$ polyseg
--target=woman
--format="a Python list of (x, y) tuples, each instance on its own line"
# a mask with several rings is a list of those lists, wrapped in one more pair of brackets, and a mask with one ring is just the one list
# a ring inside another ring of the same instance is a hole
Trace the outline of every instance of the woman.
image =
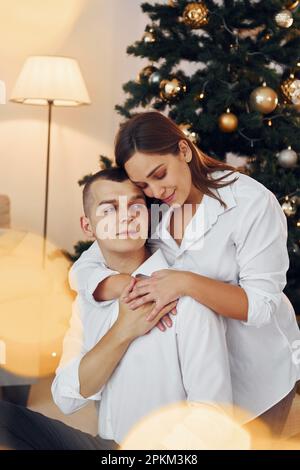
[[(157, 305), (150, 315), (152, 319), (166, 304), (187, 294), (217, 313), (227, 318), (227, 342), (230, 356), (234, 402), (240, 407), (265, 420), (276, 434), (281, 433), (295, 393), (296, 382), (300, 379), (300, 367), (293, 354), (295, 346), (300, 337), (292, 305), (283, 292), (286, 282), (286, 273), (289, 263), (286, 245), (287, 231), (285, 217), (274, 195), (260, 183), (229, 166), (203, 154), (170, 119), (157, 112), (147, 112), (136, 115), (121, 126), (115, 141), (115, 155), (117, 164), (125, 169), (130, 179), (150, 198), (154, 198), (166, 204), (168, 208), (149, 241), (153, 251), (159, 246), (173, 269), (158, 271), (148, 279), (139, 281), (127, 300), (133, 309), (146, 302), (155, 301)], [(77, 263), (77, 272), (80, 265), (85, 276), (93, 266), (93, 250), (89, 251)]]

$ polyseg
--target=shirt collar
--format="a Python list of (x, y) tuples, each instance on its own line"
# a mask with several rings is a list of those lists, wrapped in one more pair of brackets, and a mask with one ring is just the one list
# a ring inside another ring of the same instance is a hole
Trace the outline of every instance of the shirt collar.
[(150, 276), (154, 271), (162, 269), (166, 269), (170, 267), (169, 266), (161, 250), (159, 249), (155, 252), (148, 258), (130, 275), (135, 276), (138, 274), (142, 274), (148, 276)]

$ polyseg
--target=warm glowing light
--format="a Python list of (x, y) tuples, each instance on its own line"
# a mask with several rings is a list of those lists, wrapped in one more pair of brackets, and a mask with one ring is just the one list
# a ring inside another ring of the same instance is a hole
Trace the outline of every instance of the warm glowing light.
[(233, 419), (230, 414), (217, 407), (201, 404), (181, 402), (161, 409), (148, 416), (137, 424), (128, 435), (121, 446), (122, 450), (138, 449), (151, 450), (149, 449), (162, 450), (189, 450), (196, 449), (200, 450), (209, 449), (241, 449), (245, 450), (251, 448), (251, 436), (239, 423), (237, 419)]
[(58, 364), (62, 349), (62, 341), (69, 324), (73, 296), (68, 286), (67, 279), (70, 264), (62, 253), (49, 243), (47, 247), (48, 258), (44, 270), (42, 260), (43, 239), (33, 234), (9, 230), (0, 236), (0, 322), (1, 328), (0, 339), (5, 348), (5, 361), (0, 366), (13, 373), (23, 376), (44, 376), (54, 372)]
[(59, 51), (64, 44), (69, 40), (70, 36), (76, 27), (77, 20), (83, 13), (90, 0), (25, 0), (11, 0), (7, 1), (3, 0), (0, 2), (1, 8), (0, 25), (0, 53), (3, 60), (11, 61), (16, 58), (21, 61), (29, 54), (52, 53), (52, 51)]
[(196, 403), (178, 402), (155, 411), (140, 421), (129, 433), (121, 445), (121, 450), (244, 450), (277, 450), (300, 449), (300, 435), (288, 439), (287, 437), (275, 438), (268, 427), (259, 419), (253, 420), (250, 414), (236, 407), (219, 407)]
[(26, 59), (12, 92), (11, 101), (24, 104), (41, 105), (47, 105), (49, 100), (56, 106), (76, 106), (90, 103), (90, 99), (77, 61), (74, 58), (54, 56), (32, 56)]

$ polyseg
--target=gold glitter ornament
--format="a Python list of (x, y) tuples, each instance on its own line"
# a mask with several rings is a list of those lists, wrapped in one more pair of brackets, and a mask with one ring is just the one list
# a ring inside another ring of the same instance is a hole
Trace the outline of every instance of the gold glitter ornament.
[(290, 75), (287, 79), (283, 81), (280, 87), (283, 95), (288, 101), (290, 103), (294, 103), (295, 105), (297, 101), (297, 97), (299, 94), (299, 88), (300, 83), (299, 79), (295, 78), (294, 74), (290, 74)]
[(185, 8), (183, 12), (183, 17), (182, 22), (193, 29), (197, 29), (201, 28), (207, 24), (208, 24), (208, 16), (209, 12), (207, 7), (204, 2), (194, 2), (188, 4)]

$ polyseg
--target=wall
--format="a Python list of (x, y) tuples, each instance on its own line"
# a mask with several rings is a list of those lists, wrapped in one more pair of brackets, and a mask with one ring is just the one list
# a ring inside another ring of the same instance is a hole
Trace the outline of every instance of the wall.
[[(48, 227), (49, 237), (58, 247), (71, 250), (76, 241), (83, 238), (79, 225), (79, 217), (81, 213), (81, 191), (76, 182), (84, 175), (96, 171), (99, 154), (113, 157), (113, 140), (121, 118), (114, 110), (114, 105), (124, 101), (122, 84), (136, 76), (138, 72), (147, 62), (126, 55), (126, 47), (142, 36), (147, 19), (140, 9), (141, 0), (51, 0), (0, 0), (0, 79), (5, 81), (8, 98), (24, 61), (28, 55), (43, 54), (73, 56), (79, 61), (92, 102), (90, 106), (75, 108), (54, 108), (53, 114)], [(47, 126), (47, 108), (28, 106), (8, 102), (0, 107), (0, 194), (8, 194), (11, 200), (12, 227), (42, 234), (44, 203), (45, 171)]]

